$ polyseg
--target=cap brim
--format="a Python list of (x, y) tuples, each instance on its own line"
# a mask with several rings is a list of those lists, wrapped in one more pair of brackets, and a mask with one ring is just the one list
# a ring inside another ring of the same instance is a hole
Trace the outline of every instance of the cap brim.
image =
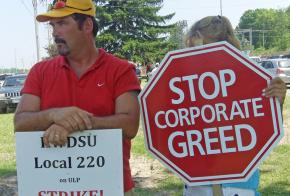
[(40, 22), (46, 22), (53, 18), (59, 18), (68, 16), (74, 13), (73, 11), (66, 9), (54, 9), (42, 14), (40, 14), (36, 16), (36, 20)]

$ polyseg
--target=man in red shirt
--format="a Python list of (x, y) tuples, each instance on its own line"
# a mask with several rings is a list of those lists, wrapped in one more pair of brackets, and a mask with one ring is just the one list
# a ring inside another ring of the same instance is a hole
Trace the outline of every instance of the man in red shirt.
[(37, 63), (30, 71), (22, 91), (22, 97), (15, 114), (14, 121), (15, 131), (45, 130), (44, 135), (44, 141), (45, 145), (62, 145), (66, 143), (68, 135), (74, 132), (90, 129), (122, 128), (123, 132), (123, 155), (124, 177), (124, 187), (125, 195), (133, 195), (132, 189), (134, 185), (131, 175), (129, 163), (131, 143), (130, 140), (135, 137), (138, 129), (139, 121), (139, 108), (137, 99), (137, 95), (140, 90), (139, 82), (135, 74), (134, 66), (127, 61), (119, 59), (101, 49), (96, 48), (95, 43), (95, 38), (97, 31), (97, 24), (95, 18), (95, 8), (92, 0), (71, 0), (61, 1), (57, 0), (47, 13), (38, 15), (36, 19), (41, 22), (49, 21), (53, 31), (53, 35), (58, 51), (60, 55), (54, 58)]

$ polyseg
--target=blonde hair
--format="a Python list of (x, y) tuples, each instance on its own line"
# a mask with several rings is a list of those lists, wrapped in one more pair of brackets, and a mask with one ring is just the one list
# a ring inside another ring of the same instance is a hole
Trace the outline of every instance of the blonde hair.
[(197, 45), (195, 43), (196, 39), (200, 39), (200, 34), (204, 39), (203, 44), (206, 44), (221, 41), (226, 41), (228, 42), (237, 48), (240, 49), (240, 43), (239, 41), (234, 34), (234, 31), (232, 26), (230, 22), (226, 17), (222, 16), (208, 16), (201, 19), (194, 24), (190, 29), (187, 34), (185, 38), (185, 45), (189, 47)]

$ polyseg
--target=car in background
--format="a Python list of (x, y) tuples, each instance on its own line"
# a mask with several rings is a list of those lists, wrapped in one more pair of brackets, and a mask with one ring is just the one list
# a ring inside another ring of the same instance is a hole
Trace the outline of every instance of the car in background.
[(261, 59), (259, 56), (250, 56), (249, 58), (253, 60), (259, 64), (260, 64), (262, 60)]
[(286, 54), (281, 57), (283, 58), (290, 59), (290, 54)]
[(13, 74), (0, 74), (0, 89), (3, 85), (6, 77), (11, 75)]
[(261, 66), (268, 70), (269, 71), (274, 75), (272, 76), (277, 76), (281, 78), (286, 84), (289, 89), (290, 85), (290, 59), (284, 59), (281, 58), (277, 59), (271, 59), (263, 60), (261, 64)]
[(268, 57), (268, 59), (278, 59), (283, 58), (283, 55), (275, 55)]
[(0, 112), (3, 113), (11, 112), (11, 111), (15, 110), (16, 107), (20, 100), (21, 96), (20, 92), (24, 84), (27, 74), (16, 74), (18, 75), (14, 75), (8, 76), (6, 77), (2, 87), (0, 89)]

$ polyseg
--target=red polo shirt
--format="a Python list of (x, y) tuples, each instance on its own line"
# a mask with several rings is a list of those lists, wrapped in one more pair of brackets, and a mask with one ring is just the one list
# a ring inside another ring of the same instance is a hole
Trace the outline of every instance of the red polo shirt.
[[(32, 94), (41, 98), (41, 110), (52, 108), (72, 106), (76, 106), (87, 111), (92, 113), (97, 116), (105, 116), (115, 114), (115, 101), (117, 97), (126, 92), (134, 90), (140, 90), (140, 86), (134, 70), (135, 69), (134, 65), (128, 63), (128, 61), (122, 60), (110, 54), (106, 53), (103, 49), (99, 49), (99, 57), (93, 65), (79, 79), (66, 60), (62, 55), (49, 60), (43, 61), (35, 65), (30, 71), (22, 91), (23, 94)], [(124, 139), (123, 142), (123, 154), (124, 176), (124, 188), (125, 192), (133, 188), (134, 184), (131, 175), (129, 163), (131, 143), (130, 140)]]

